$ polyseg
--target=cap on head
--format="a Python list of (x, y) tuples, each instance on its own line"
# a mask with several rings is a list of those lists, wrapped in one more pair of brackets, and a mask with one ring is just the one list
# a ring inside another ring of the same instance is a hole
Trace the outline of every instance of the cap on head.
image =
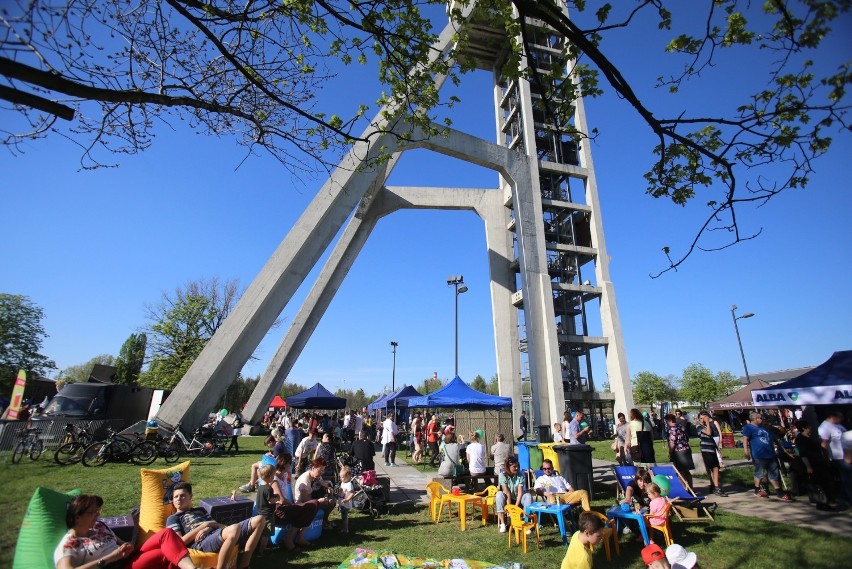
[(665, 554), (666, 557), (673, 569), (692, 569), (696, 564), (697, 560), (697, 556), (694, 552), (689, 552), (682, 546), (678, 544), (672, 544), (666, 549)]
[(666, 554), (659, 545), (653, 543), (645, 547), (641, 551), (643, 562), (647, 565), (655, 561), (666, 558)]

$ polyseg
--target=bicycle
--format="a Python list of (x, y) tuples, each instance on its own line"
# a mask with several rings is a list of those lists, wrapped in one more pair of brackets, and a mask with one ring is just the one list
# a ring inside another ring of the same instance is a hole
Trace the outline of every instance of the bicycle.
[(130, 461), (136, 464), (147, 465), (155, 461), (158, 456), (157, 446), (152, 442), (144, 440), (140, 434), (136, 433), (135, 440), (124, 436), (109, 427), (107, 440), (103, 441), (98, 441), (90, 445), (83, 451), (82, 462), (84, 466), (101, 466), (109, 462), (125, 462)]
[[(175, 426), (171, 436), (166, 443), (166, 447), (177, 453), (177, 457), (171, 456), (174, 461), (178, 460), (182, 454), (190, 454), (201, 457), (208, 457), (213, 453), (215, 446), (211, 438), (201, 436), (204, 428), (199, 428), (194, 431), (190, 440), (184, 435), (180, 429), (181, 424), (180, 422)], [(170, 458), (166, 458), (167, 463)]]
[(28, 454), (31, 460), (34, 461), (39, 459), (44, 450), (44, 446), (43, 442), (39, 436), (43, 431), (40, 429), (26, 427), (16, 435), (20, 440), (15, 447), (12, 457), (12, 462), (16, 464), (19, 463), (24, 454)]
[(92, 425), (92, 420), (83, 427), (70, 423), (65, 428), (66, 433), (62, 445), (54, 452), (54, 459), (57, 464), (62, 465), (69, 465), (77, 463), (82, 460), (83, 453), (88, 446), (94, 441), (94, 436), (89, 432)]

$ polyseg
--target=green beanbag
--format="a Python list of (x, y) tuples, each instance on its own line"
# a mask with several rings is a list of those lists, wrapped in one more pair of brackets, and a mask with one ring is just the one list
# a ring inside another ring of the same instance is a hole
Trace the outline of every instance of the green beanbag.
[(67, 531), (65, 520), (67, 505), (73, 497), (80, 494), (80, 490), (72, 490), (66, 494), (42, 487), (37, 487), (28, 505), (19, 533), (14, 556), (13, 569), (54, 569), (53, 553), (61, 538)]

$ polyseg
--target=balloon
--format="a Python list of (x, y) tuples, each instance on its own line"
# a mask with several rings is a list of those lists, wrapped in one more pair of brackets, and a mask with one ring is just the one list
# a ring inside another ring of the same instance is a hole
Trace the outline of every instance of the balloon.
[(228, 413), (227, 409), (224, 409), (224, 408), (219, 411), (219, 416), (224, 418), (224, 417), (228, 415)]
[(670, 481), (663, 475), (659, 474), (653, 477), (652, 481), (660, 487), (661, 495), (663, 496), (667, 496), (669, 492), (671, 485)]

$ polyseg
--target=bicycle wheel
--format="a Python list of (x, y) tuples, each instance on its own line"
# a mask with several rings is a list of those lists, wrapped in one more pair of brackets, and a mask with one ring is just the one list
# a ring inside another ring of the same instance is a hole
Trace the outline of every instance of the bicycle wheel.
[(86, 447), (78, 442), (72, 442), (61, 445), (55, 452), (54, 459), (56, 463), (63, 466), (78, 463), (82, 458), (82, 454)]
[(158, 451), (156, 445), (152, 442), (143, 440), (136, 445), (131, 453), (131, 459), (134, 464), (143, 465), (150, 465), (158, 458)]
[(110, 453), (110, 443), (100, 441), (90, 445), (83, 451), (82, 458), (83, 465), (88, 467), (90, 466), (94, 467), (103, 465), (111, 458)]
[(180, 445), (170, 445), (166, 440), (160, 444), (158, 451), (159, 451), (159, 456), (163, 457), (166, 463), (175, 463), (181, 458), (181, 449)]
[(127, 462), (133, 460), (133, 453), (135, 446), (135, 442), (118, 437), (113, 440), (110, 445), (110, 460), (114, 462)]
[(32, 444), (30, 448), (29, 454), (30, 460), (34, 461), (39, 459), (44, 450), (44, 445), (42, 440), (36, 439)]
[(21, 459), (25, 452), (25, 446), (23, 441), (16, 444), (16, 446), (13, 452), (12, 458), (12, 462), (15, 464), (19, 463)]

